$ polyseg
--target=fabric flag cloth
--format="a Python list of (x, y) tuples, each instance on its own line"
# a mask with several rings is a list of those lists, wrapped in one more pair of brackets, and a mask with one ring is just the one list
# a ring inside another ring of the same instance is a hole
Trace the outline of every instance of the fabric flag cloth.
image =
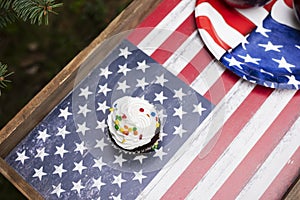
[(198, 23), (200, 30), (200, 34), (203, 35), (208, 46), (226, 67), (241, 77), (249, 81), (272, 88), (291, 89), (299, 89), (300, 81), (300, 57), (298, 56), (300, 52), (300, 26), (297, 21), (291, 6), (292, 1), (286, 0), (271, 1), (265, 8), (239, 9), (235, 9), (227, 6), (220, 1), (199, 0), (196, 10)]
[[(5, 159), (22, 177), (47, 199), (267, 199), (281, 199), (288, 188), (298, 176), (300, 163), (299, 135), (300, 123), (300, 113), (296, 108), (300, 107), (300, 93), (295, 90), (276, 90), (260, 86), (241, 79), (226, 68), (208, 52), (198, 33), (195, 20), (195, 9), (196, 1), (186, 0), (164, 0), (105, 60), (97, 65), (90, 75), (73, 90)], [(156, 151), (146, 154), (128, 154), (115, 148), (108, 139), (105, 121), (110, 107), (115, 99), (125, 95), (139, 96), (146, 99), (156, 106), (163, 120), (162, 142)]]

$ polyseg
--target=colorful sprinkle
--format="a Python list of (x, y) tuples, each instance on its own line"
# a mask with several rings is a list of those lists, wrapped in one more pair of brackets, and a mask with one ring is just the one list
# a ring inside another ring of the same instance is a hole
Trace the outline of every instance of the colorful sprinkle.
[(147, 115), (150, 119), (150, 115), (148, 114)]
[(133, 131), (136, 131), (138, 129), (135, 127), (133, 127)]
[(142, 140), (143, 135), (141, 133), (139, 136), (140, 141), (141, 140)]
[(136, 130), (132, 133), (134, 133), (134, 135), (138, 135), (138, 131)]
[(134, 130), (132, 128), (128, 128), (128, 131), (131, 132)]
[(116, 119), (114, 123), (117, 125), (119, 125), (119, 121), (117, 120)]
[(122, 116), (123, 119), (126, 119), (127, 117), (124, 113)]
[(114, 111), (114, 108), (110, 108), (109, 111), (112, 112)]
[(119, 130), (119, 127), (116, 123), (115, 128), (117, 130)]
[(156, 124), (156, 128), (157, 128), (161, 125), (160, 124), (158, 121)]
[(120, 121), (122, 121), (122, 117), (118, 115), (116, 115), (116, 119)]
[(129, 135), (129, 132), (126, 130), (125, 129), (122, 133), (125, 135)]
[(128, 126), (126, 125), (123, 126), (125, 127), (123, 128), (128, 129)]
[(156, 113), (155, 112), (151, 112), (151, 116), (154, 117), (156, 116)]
[(142, 108), (139, 109), (140, 112), (144, 112), (144, 109)]

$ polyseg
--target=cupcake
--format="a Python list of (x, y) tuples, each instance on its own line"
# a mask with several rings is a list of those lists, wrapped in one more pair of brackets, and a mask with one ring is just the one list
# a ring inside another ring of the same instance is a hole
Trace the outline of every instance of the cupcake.
[(159, 118), (154, 106), (147, 101), (137, 97), (133, 97), (125, 96), (115, 101), (112, 108), (110, 108), (110, 113), (107, 120), (108, 126), (108, 134), (111, 139), (115, 145), (124, 150), (131, 152), (146, 152), (151, 150), (157, 148), (159, 137), (161, 127)]

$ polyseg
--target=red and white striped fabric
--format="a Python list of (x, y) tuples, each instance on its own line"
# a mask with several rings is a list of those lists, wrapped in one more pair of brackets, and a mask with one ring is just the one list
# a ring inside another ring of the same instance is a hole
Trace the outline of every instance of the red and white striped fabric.
[[(243, 80), (224, 68), (206, 49), (197, 31), (194, 13), (196, 0), (164, 0), (139, 26), (128, 38), (133, 43), (166, 68), (216, 105), (210, 115), (193, 134), (170, 161), (171, 165), (162, 169), (141, 193), (138, 199), (263, 199), (280, 199), (299, 173), (300, 165), (300, 114), (299, 110), (300, 104), (300, 92), (293, 90), (276, 90), (256, 85)], [(270, 5), (260, 9), (263, 15), (270, 9)], [(256, 24), (255, 19), (248, 23)], [(226, 44), (232, 44), (226, 40)]]

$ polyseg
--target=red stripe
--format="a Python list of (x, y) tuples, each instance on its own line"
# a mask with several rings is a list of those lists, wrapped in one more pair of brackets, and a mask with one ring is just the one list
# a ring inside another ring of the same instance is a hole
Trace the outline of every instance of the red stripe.
[(266, 191), (264, 193), (261, 198), (261, 200), (278, 199), (282, 199), (286, 191), (297, 178), (298, 177), (300, 168), (299, 169), (300, 163), (300, 148), (298, 148), (296, 152), (293, 155), (290, 160), (294, 162), (292, 163), (287, 163), (284, 167), (280, 173), (273, 181)]
[(154, 53), (150, 56), (159, 63), (162, 64), (171, 56), (194, 31), (196, 31), (194, 15), (194, 11), (190, 16), (188, 16), (185, 20), (171, 35)]
[(197, 77), (204, 69), (213, 59), (213, 58), (206, 48), (202, 48), (190, 62), (187, 66), (184, 67), (184, 68), (178, 75), (179, 78), (189, 85), (194, 81)]
[(196, 22), (199, 28), (206, 30), (215, 42), (222, 48), (226, 50), (228, 50), (232, 48), (220, 38), (214, 28), (214, 27), (211, 22), (209, 18), (205, 16), (199, 16), (196, 18)]
[[(291, 99), (287, 106), (283, 109), (279, 116), (275, 119), (271, 125), (264, 134), (247, 155), (230, 176), (225, 182), (212, 199), (234, 199), (240, 192), (255, 173), (258, 169), (261, 164), (266, 160), (273, 150), (278, 144), (282, 138), (300, 115), (299, 111), (295, 111), (295, 108), (300, 108), (300, 92), (297, 92), (295, 96)], [(276, 187), (277, 189), (282, 187)]]
[(171, 0), (169, 1), (162, 1), (151, 14), (142, 21), (128, 37), (128, 40), (132, 42), (132, 43), (136, 45), (141, 42), (152, 29), (156, 26), (181, 2), (181, 0)]
[(271, 1), (263, 7), (266, 9), (269, 13), (271, 11), (272, 7), (277, 0), (273, 0)]
[(223, 17), (227, 24), (232, 27), (239, 32), (244, 35), (246, 35), (254, 29), (257, 26), (253, 23), (247, 18), (241, 14), (236, 10), (232, 7), (228, 6), (227, 4), (222, 1), (218, 0), (201, 0), (197, 2), (198, 5), (202, 3), (203, 2), (207, 2), (213, 6)]
[(284, 0), (285, 3), (288, 7), (293, 8), (293, 1), (291, 0)]
[(204, 95), (204, 97), (208, 99), (210, 101), (215, 105), (217, 105), (226, 94), (240, 78), (232, 72), (228, 70), (225, 70), (225, 71), (221, 76), (212, 86)]
[(184, 199), (205, 174), (212, 166), (224, 151), (227, 147), (234, 139), (249, 120), (260, 107), (262, 104), (272, 92), (273, 90), (265, 88), (261, 86), (256, 86), (253, 90), (232, 115), (226, 122), (221, 130), (219, 139), (215, 145), (206, 157), (200, 159), (202, 153), (199, 154), (199, 157), (195, 158), (193, 161), (168, 190), (164, 195), (162, 199)]

